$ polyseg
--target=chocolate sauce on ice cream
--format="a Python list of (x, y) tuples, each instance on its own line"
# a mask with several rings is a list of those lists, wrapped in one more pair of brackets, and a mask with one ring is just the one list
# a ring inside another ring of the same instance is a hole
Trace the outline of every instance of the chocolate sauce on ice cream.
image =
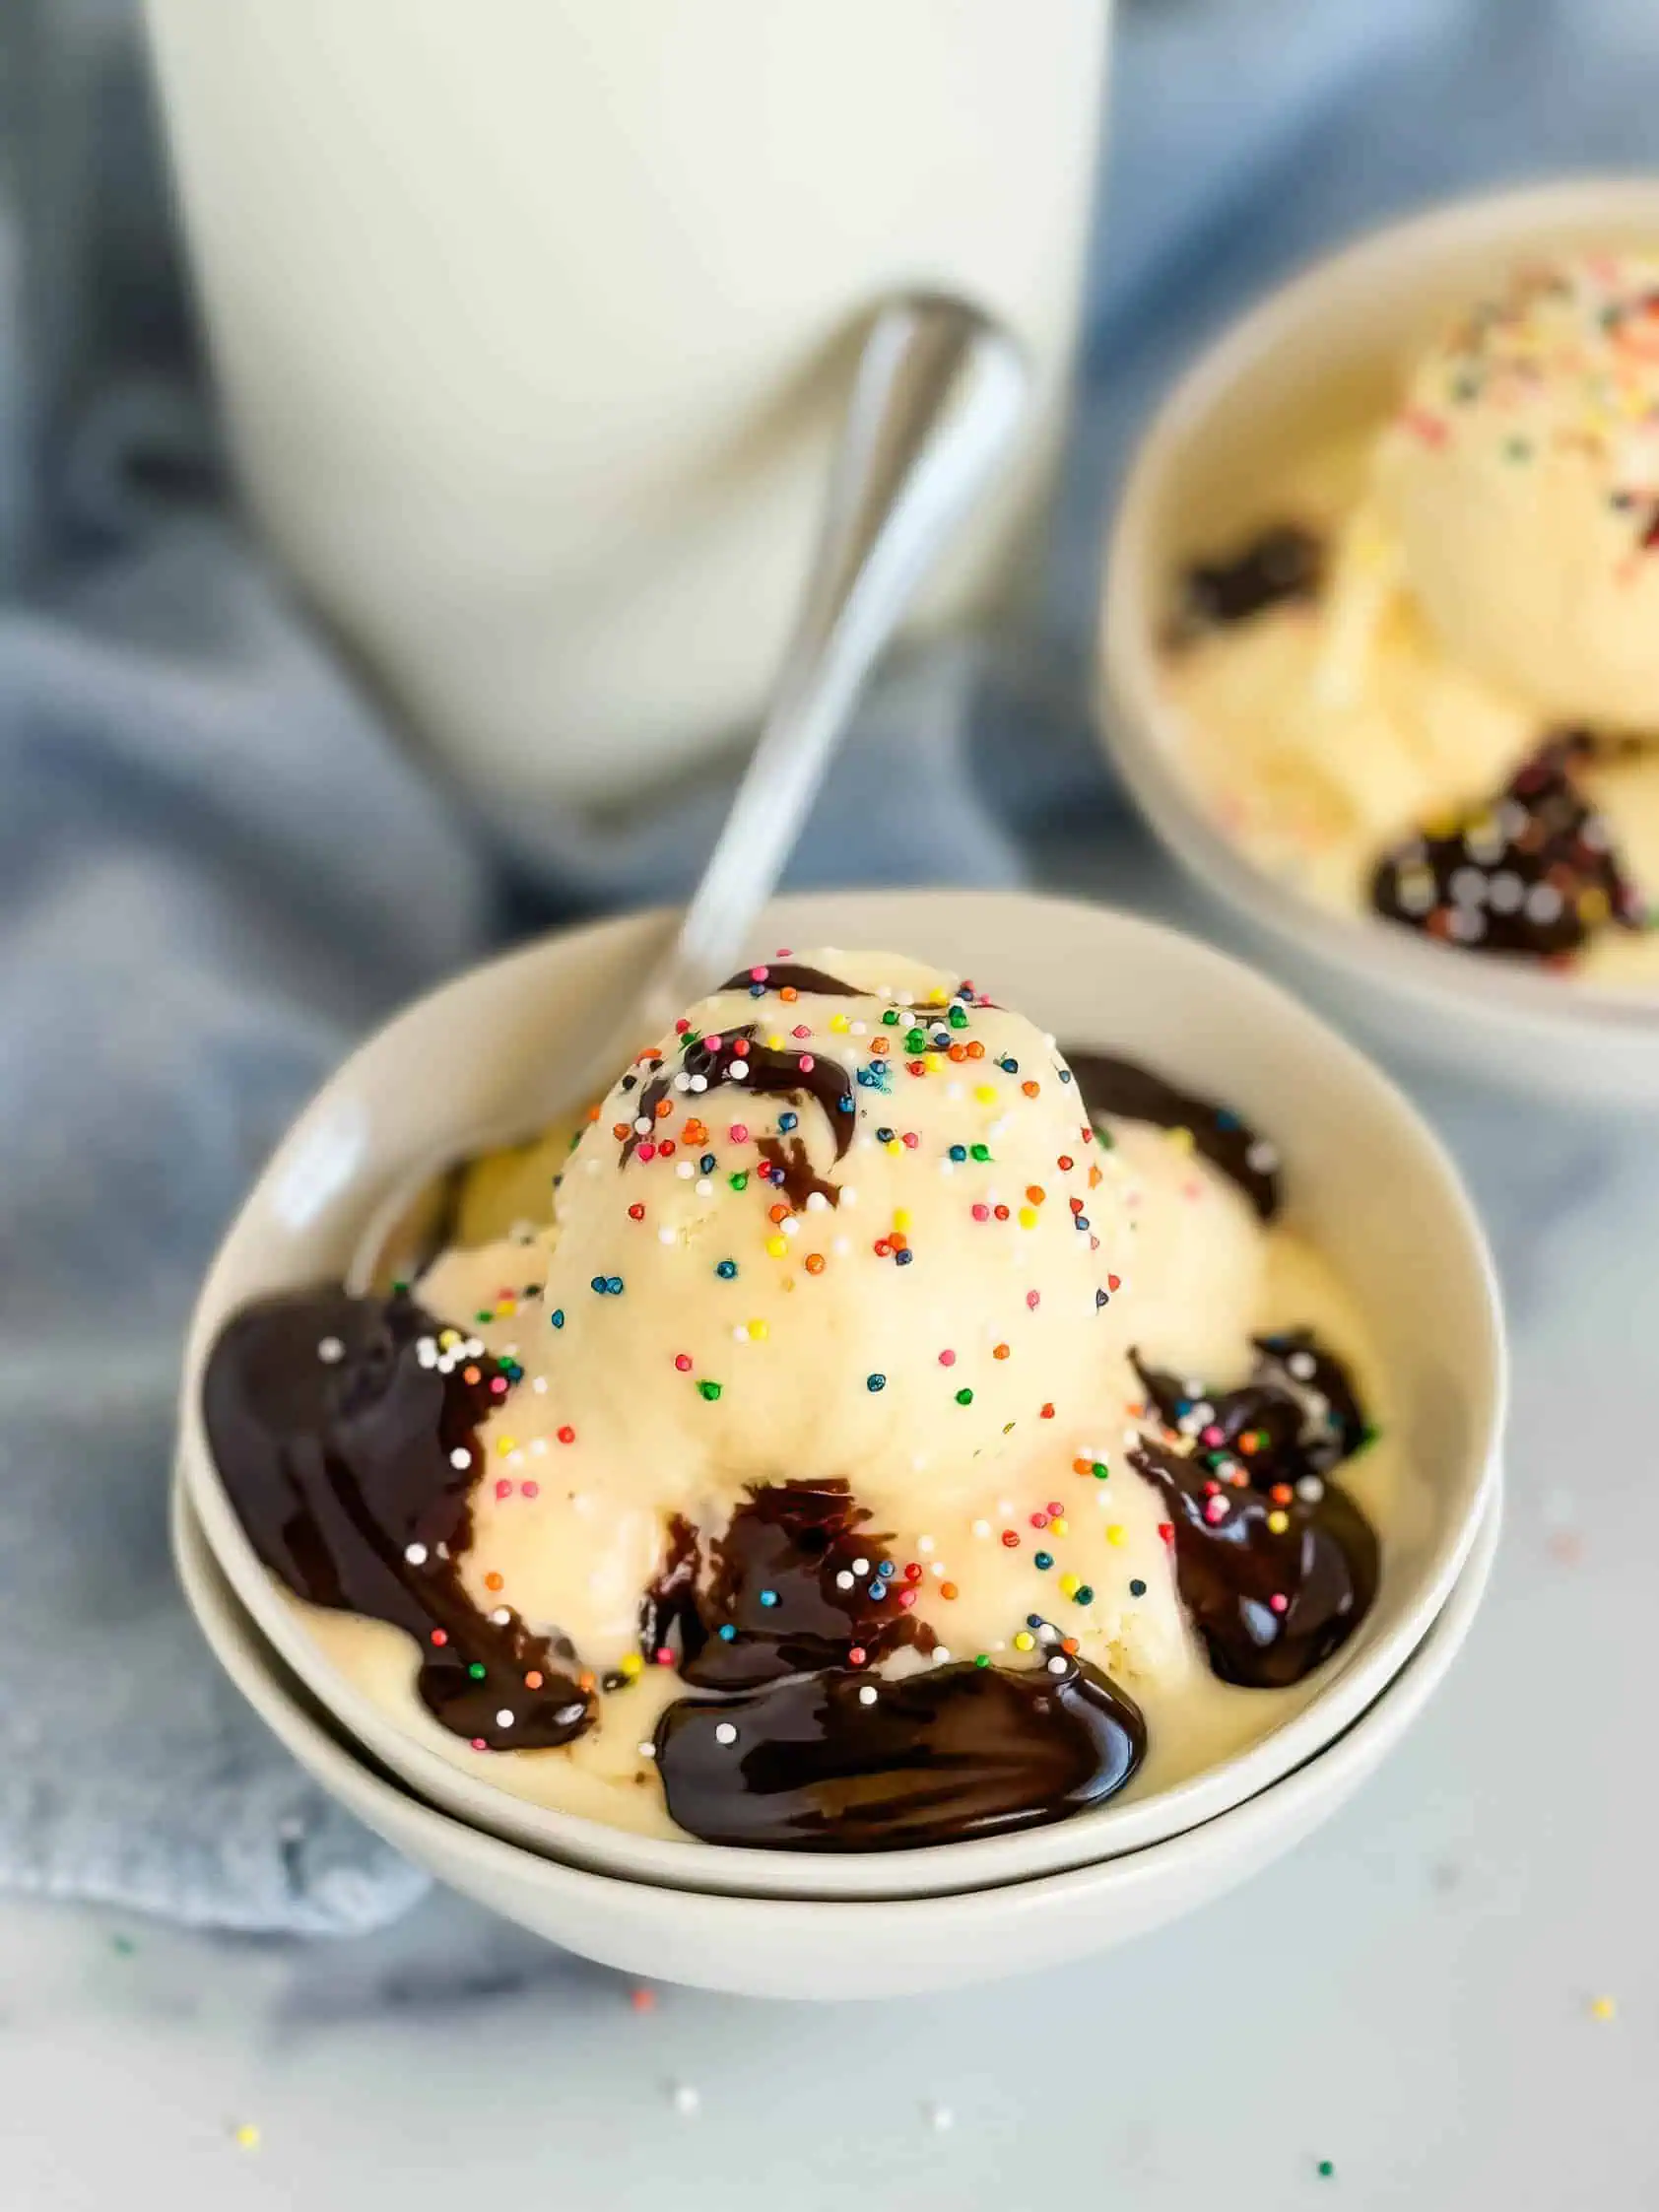
[(1094, 1666), (1060, 1655), (1029, 1670), (961, 1662), (893, 1680), (841, 1668), (798, 1675), (733, 1699), (685, 1699), (669, 1709), (657, 1729), (657, 1762), (670, 1811), (681, 1826), (707, 1842), (763, 1848), (846, 1851), (917, 1847), (1050, 1823), (1104, 1801), (1126, 1783), (1145, 1752), (1145, 1726), (1137, 1706)]
[(1264, 1222), (1276, 1217), (1280, 1201), (1278, 1149), (1251, 1129), (1236, 1113), (1174, 1085), (1138, 1063), (1099, 1052), (1080, 1050), (1068, 1054), (1073, 1072), (1090, 1112), (1151, 1122), (1165, 1129), (1184, 1128), (1191, 1132), (1196, 1149), (1239, 1186)]
[(1591, 739), (1575, 733), (1552, 739), (1492, 797), (1424, 829), (1382, 855), (1371, 877), (1370, 900), (1378, 914), (1468, 950), (1549, 961), (1576, 954), (1606, 926), (1640, 928), (1643, 901), (1625, 873), (1606, 819), (1590, 805), (1576, 774), (1596, 750)]
[(1211, 1393), (1136, 1363), (1149, 1396), (1166, 1430), (1162, 1441), (1149, 1435), (1130, 1452), (1131, 1462), (1162, 1491), (1170, 1513), (1178, 1589), (1218, 1676), (1248, 1688), (1285, 1688), (1300, 1680), (1340, 1646), (1369, 1608), (1378, 1578), (1379, 1553), (1374, 1530), (1329, 1473), (1367, 1441), (1367, 1431), (1344, 1365), (1303, 1330), (1256, 1339), (1256, 1373), (1237, 1390)]
[(1290, 521), (1269, 525), (1231, 554), (1191, 564), (1182, 574), (1176, 637), (1242, 622), (1270, 608), (1289, 602), (1312, 600), (1318, 591), (1324, 564), (1324, 548), (1320, 535)]
[(361, 1299), (325, 1285), (265, 1299), (243, 1309), (227, 1325), (210, 1357), (202, 1398), (209, 1442), (230, 1497), (261, 1562), (302, 1600), (391, 1624), (414, 1638), (421, 1651), (419, 1696), (445, 1728), (494, 1749), (533, 1749), (568, 1743), (591, 1722), (595, 1704), (559, 1640), (534, 1636), (512, 1611), (485, 1615), (460, 1584), (459, 1564), (471, 1538), (470, 1491), (482, 1462), (479, 1426), (513, 1384), (501, 1364), (464, 1348), (468, 1340), (406, 1298)]

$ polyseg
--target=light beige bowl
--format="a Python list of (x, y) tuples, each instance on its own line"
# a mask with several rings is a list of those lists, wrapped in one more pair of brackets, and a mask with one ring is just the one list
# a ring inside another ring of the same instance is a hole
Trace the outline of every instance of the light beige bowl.
[(373, 1768), (264, 1640), (216, 1564), (180, 1483), (174, 1486), (173, 1543), (186, 1597), (219, 1660), (252, 1706), (317, 1782), (407, 1857), (486, 1907), (564, 1947), (620, 1971), (742, 1995), (833, 2000), (910, 1995), (1076, 1962), (1143, 1934), (1223, 1894), (1299, 1842), (1347, 1800), (1413, 1724), (1447, 1671), (1470, 1631), (1497, 1546), (1501, 1491), (1492, 1489), (1470, 1557), (1424, 1642), (1369, 1709), (1313, 1759), (1248, 1802), (1178, 1838), (1081, 1870), (957, 1895), (896, 1902), (728, 1897), (647, 1886), (579, 1870), (496, 1839), (431, 1809)]
[(976, 1889), (1140, 1848), (1241, 1803), (1321, 1749), (1368, 1707), (1426, 1635), (1465, 1562), (1495, 1470), (1504, 1368), (1495, 1294), (1485, 1244), (1450, 1165), (1413, 1109), (1365, 1061), (1273, 986), (1194, 941), (1108, 909), (1023, 895), (921, 891), (782, 901), (763, 922), (758, 943), (892, 946), (981, 978), (1071, 1043), (1123, 1050), (1201, 1092), (1220, 1091), (1284, 1149), (1291, 1215), (1315, 1237), (1365, 1308), (1390, 1384), (1389, 1427), (1401, 1445), (1406, 1497), (1386, 1538), (1382, 1585), (1367, 1621), (1327, 1667), (1313, 1700), (1262, 1741), (1176, 1786), (1023, 1834), (915, 1850), (849, 1855), (775, 1853), (645, 1838), (524, 1803), (491, 1783), (486, 1754), (460, 1766), (387, 1717), (331, 1664), (253, 1554), (207, 1451), (198, 1402), (202, 1366), (224, 1320), (250, 1296), (339, 1271), (360, 1223), (405, 1165), (429, 1156), (450, 1131), (511, 1119), (545, 1046), (636, 970), (666, 919), (640, 915), (547, 939), (472, 972), (408, 1009), (361, 1049), (307, 1106), (261, 1177), (213, 1265), (191, 1326), (181, 1403), (179, 1467), (210, 1546), (262, 1634), (365, 1749), (431, 1803), (472, 1825), (597, 1871), (679, 1887), (756, 1895), (898, 1897)]
[(1325, 1004), (1384, 1041), (1523, 1090), (1625, 1105), (1659, 1103), (1659, 992), (1614, 991), (1526, 972), (1439, 945), (1371, 915), (1333, 913), (1259, 867), (1208, 816), (1183, 768), (1183, 729), (1164, 683), (1158, 642), (1180, 570), (1270, 511), (1276, 479), (1326, 439), (1361, 432), (1387, 415), (1419, 351), (1461, 305), (1530, 253), (1603, 242), (1659, 245), (1659, 177), (1571, 181), (1459, 203), (1368, 236), (1275, 293), (1205, 353), (1172, 392), (1144, 437), (1127, 482), (1109, 543), (1100, 643), (1101, 724), (1107, 747), (1146, 816), (1177, 860), (1247, 928), (1255, 945)]

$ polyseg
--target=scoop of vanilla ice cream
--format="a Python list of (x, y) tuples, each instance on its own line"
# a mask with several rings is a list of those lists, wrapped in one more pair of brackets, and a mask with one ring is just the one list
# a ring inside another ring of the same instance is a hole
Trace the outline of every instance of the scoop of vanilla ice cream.
[(1262, 1311), (1266, 1242), (1260, 1222), (1246, 1196), (1228, 1176), (1180, 1141), (1181, 1134), (1141, 1122), (1117, 1120), (1109, 1124), (1102, 1162), (1113, 1202), (1127, 1232), (1117, 1247), (1127, 1254), (1121, 1288), (1104, 1322), (1111, 1354), (1136, 1352), (1148, 1363), (1205, 1378), (1207, 1385), (1227, 1388), (1242, 1379), (1249, 1363), (1248, 1338)]
[(1449, 659), (1560, 724), (1651, 732), (1659, 715), (1659, 257), (1610, 250), (1520, 270), (1503, 292), (1470, 311), (1422, 361), (1376, 454), (1374, 498), (1383, 528), (1397, 541), (1400, 574)]
[(1063, 1057), (1028, 1019), (980, 1000), (939, 972), (892, 958), (818, 952), (794, 962), (842, 987), (717, 992), (620, 1078), (565, 1165), (552, 1229), (527, 1240), (446, 1255), (422, 1283), (422, 1300), (505, 1351), (500, 1315), (532, 1386), (491, 1423), (465, 1573), (477, 1595), (562, 1629), (600, 1666), (634, 1649), (639, 1592), (655, 1573), (673, 1515), (717, 1531), (751, 1484), (843, 1479), (895, 1541), (997, 1518), (999, 1488), (1009, 1485), (1036, 1458), (1044, 1497), (1070, 1469), (1079, 1424), (1095, 1431), (1111, 1343), (1109, 1282), (1128, 1273), (1130, 1181), (1110, 1172)]
[[(1089, 1210), (1099, 1170), (1086, 1112), (1057, 1049), (1024, 1016), (955, 996), (955, 983), (933, 972), (825, 952), (809, 964), (845, 977), (847, 991), (754, 1000), (747, 989), (717, 994), (688, 1010), (689, 1035), (728, 1040), (753, 1028), (755, 1049), (706, 1093), (675, 1074), (655, 1112), (639, 1113), (651, 1088), (648, 1060), (615, 1087), (571, 1159), (558, 1197), (559, 1240), (547, 1294), (564, 1312), (549, 1372), (571, 1421), (614, 1465), (640, 1465), (688, 1507), (715, 1488), (756, 1480), (850, 1476), (869, 1498), (929, 1493), (941, 1508), (968, 1477), (982, 1487), (986, 1462), (1022, 1445), (1040, 1409), (1086, 1369), (1100, 1340), (1097, 1312), (1109, 1259)], [(847, 1107), (735, 1078), (763, 1048), (823, 1079)], [(775, 1147), (805, 1162), (804, 1189), (766, 1180), (766, 1154)], [(681, 1040), (667, 1039), (665, 1073), (680, 1065)]]

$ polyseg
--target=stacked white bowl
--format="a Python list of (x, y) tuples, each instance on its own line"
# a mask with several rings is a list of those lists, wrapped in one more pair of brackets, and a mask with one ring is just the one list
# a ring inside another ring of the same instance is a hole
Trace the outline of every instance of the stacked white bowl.
[(462, 977), (404, 1012), (361, 1049), (308, 1106), (265, 1171), (212, 1267), (191, 1329), (182, 1392), (174, 1527), (181, 1577), (200, 1624), (229, 1674), (318, 1782), (433, 1874), (529, 1928), (617, 1968), (741, 1993), (833, 1998), (914, 1992), (1028, 1970), (1108, 1947), (1215, 1896), (1295, 1843), (1348, 1796), (1402, 1735), (1448, 1668), (1470, 1627), (1497, 1541), (1503, 1360), (1495, 1292), (1485, 1245), (1452, 1168), (1411, 1106), (1366, 1061), (1270, 984), (1195, 942), (1109, 909), (1019, 895), (909, 891), (781, 901), (763, 921), (760, 940), (896, 949), (985, 981), (1071, 1046), (1120, 1052), (1232, 1106), (1273, 1136), (1285, 1159), (1289, 1217), (1323, 1248), (1368, 1316), (1389, 1381), (1388, 1420), (1402, 1447), (1404, 1502), (1383, 1537), (1381, 1588), (1365, 1622), (1322, 1671), (1314, 1698), (1259, 1743), (1178, 1785), (1008, 1837), (903, 1851), (813, 1855), (653, 1840), (528, 1805), (440, 1759), (403, 1732), (331, 1665), (254, 1555), (208, 1453), (199, 1404), (203, 1364), (220, 1327), (250, 1297), (342, 1273), (358, 1231), (391, 1184), (460, 1130), (512, 1119), (551, 1039), (597, 1013), (670, 923), (665, 915), (632, 916), (544, 940)]

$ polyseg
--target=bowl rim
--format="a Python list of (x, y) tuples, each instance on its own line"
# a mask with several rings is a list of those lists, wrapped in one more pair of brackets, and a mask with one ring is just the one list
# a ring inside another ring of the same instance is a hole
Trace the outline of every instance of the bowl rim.
[(1484, 965), (1373, 915), (1325, 906), (1257, 863), (1214, 824), (1180, 766), (1180, 718), (1161, 682), (1157, 645), (1161, 582), (1146, 546), (1162, 484), (1182, 449), (1247, 371), (1337, 312), (1343, 300), (1403, 267), (1480, 246), (1519, 245), (1537, 228), (1650, 221), (1659, 243), (1659, 171), (1580, 175), (1460, 197), (1373, 226), (1307, 262), (1208, 338), (1141, 429), (1107, 533), (1095, 660), (1095, 721), (1098, 739), (1159, 838), (1190, 875), (1288, 948), (1339, 974), (1367, 973), (1457, 1018), (1498, 1010), (1554, 1031), (1563, 1042), (1586, 1036), (1659, 1045), (1659, 986), (1619, 988)]
[[(242, 1697), (313, 1776), (395, 1848), (405, 1848), (407, 1828), (446, 1835), (483, 1866), (582, 1898), (627, 1890), (631, 1910), (660, 1923), (685, 1910), (728, 1923), (734, 1935), (779, 1934), (828, 1914), (865, 1914), (861, 1941), (882, 1925), (970, 1922), (989, 1903), (1028, 1912), (1076, 1904), (1105, 1886), (1129, 1892), (1185, 1860), (1200, 1866), (1232, 1855), (1305, 1797), (1327, 1789), (1364, 1756), (1375, 1733), (1390, 1728), (1388, 1750), (1410, 1730), (1461, 1651), (1477, 1618), (1495, 1561), (1505, 1514), (1501, 1478), (1483, 1496), (1473, 1547), (1446, 1601), (1403, 1665), (1340, 1733), (1254, 1794), (1187, 1829), (1127, 1852), (1071, 1867), (945, 1893), (903, 1898), (810, 1898), (682, 1889), (571, 1864), (496, 1836), (432, 1804), (303, 1707), (289, 1680), (310, 1697), (242, 1603), (210, 1541), (181, 1473), (169, 1485), (169, 1545), (185, 1600), (216, 1660)], [(364, 1803), (395, 1809), (377, 1821)], [(1412, 1701), (1404, 1719), (1399, 1719), (1401, 1696)]]
[(493, 977), (504, 983), (576, 946), (587, 949), (628, 932), (668, 926), (661, 912), (625, 915), (544, 936), (465, 971), (392, 1015), (322, 1084), (267, 1162), (209, 1269), (190, 1324), (179, 1391), (179, 1462), (211, 1547), (241, 1601), (288, 1664), (357, 1740), (428, 1797), (550, 1854), (614, 1871), (622, 1865), (662, 1886), (796, 1896), (935, 1894), (983, 1885), (985, 1868), (1023, 1860), (1077, 1864), (1181, 1831), (1253, 1794), (1260, 1771), (1287, 1772), (1340, 1731), (1404, 1664), (1443, 1605), (1476, 1538), (1485, 1499), (1496, 1482), (1507, 1386), (1506, 1351), (1494, 1269), (1473, 1205), (1443, 1145), (1408, 1099), (1380, 1069), (1280, 986), (1194, 937), (1104, 905), (1020, 891), (978, 892), (956, 889), (806, 895), (774, 903), (759, 927), (799, 943), (807, 910), (914, 907), (945, 935), (952, 905), (1033, 908), (1056, 937), (1084, 919), (1127, 939), (1137, 954), (1215, 971), (1233, 995), (1268, 1007), (1301, 1030), (1327, 1064), (1341, 1063), (1371, 1091), (1408, 1139), (1463, 1250), (1479, 1310), (1484, 1372), (1463, 1378), (1472, 1402), (1470, 1465), (1479, 1457), (1463, 1517), (1398, 1621), (1349, 1663), (1342, 1654), (1308, 1702), (1266, 1735), (1161, 1791), (1017, 1834), (903, 1851), (849, 1854), (783, 1853), (647, 1837), (516, 1798), (407, 1734), (333, 1665), (258, 1561), (208, 1452), (199, 1402), (201, 1369), (220, 1320), (219, 1280), (246, 1220), (318, 1114), (403, 1025), (417, 1026), (449, 998)]

